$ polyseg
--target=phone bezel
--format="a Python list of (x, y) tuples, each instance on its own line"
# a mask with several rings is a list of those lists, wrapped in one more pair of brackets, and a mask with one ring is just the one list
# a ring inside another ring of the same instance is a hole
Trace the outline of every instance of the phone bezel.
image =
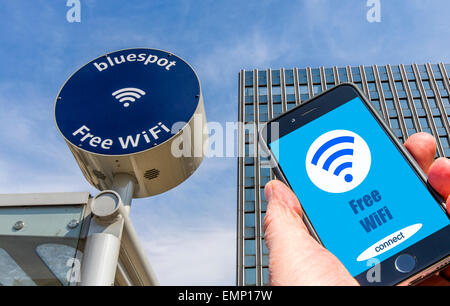
[[(351, 83), (343, 83), (318, 95), (304, 103), (269, 121), (261, 128), (258, 134), (260, 144), (269, 156), (274, 171), (277, 177), (291, 187), (278, 163), (270, 150), (268, 139), (272, 142), (346, 103), (358, 97), (363, 103), (397, 148), (422, 182), (436, 200), (437, 203), (448, 217), (445, 207), (445, 202), (442, 198), (429, 184), (425, 174), (417, 163), (392, 131), (357, 86)], [(432, 273), (443, 268), (450, 263), (450, 225), (408, 247), (400, 251), (381, 262), (380, 267), (382, 274), (381, 283), (370, 283), (366, 276), (371, 267), (354, 278), (362, 285), (385, 285), (408, 284), (419, 278), (423, 278)], [(411, 254), (416, 257), (417, 263), (416, 268), (409, 273), (405, 274), (396, 270), (394, 264), (397, 256), (405, 253)], [(307, 212), (303, 212), (304, 220), (311, 233), (319, 243), (323, 244), (308, 217)], [(278, 138), (274, 138), (271, 134), (271, 126), (274, 122), (278, 124)], [(428, 271), (425, 276), (423, 271)]]

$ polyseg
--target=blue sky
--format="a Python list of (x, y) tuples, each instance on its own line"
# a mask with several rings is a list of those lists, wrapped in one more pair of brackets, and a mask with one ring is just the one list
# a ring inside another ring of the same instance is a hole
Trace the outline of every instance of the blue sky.
[[(369, 23), (366, 19), (366, 0), (315, 0), (293, 1), (250, 0), (246, 1), (224, 0), (145, 1), (81, 0), (81, 23), (68, 23), (66, 19), (67, 6), (65, 0), (1, 0), (0, 17), (0, 193), (71, 191), (95, 191), (84, 179), (70, 152), (56, 128), (53, 117), (54, 99), (63, 83), (76, 69), (100, 55), (123, 48), (144, 47), (168, 50), (190, 62), (201, 79), (208, 121), (237, 121), (237, 78), (239, 69), (399, 63), (450, 62), (450, 21), (448, 14), (450, 3), (446, 0), (381, 0), (381, 23)], [(231, 285), (235, 284), (236, 160), (231, 158), (208, 158), (189, 180), (163, 195), (134, 201), (131, 217), (161, 283), (169, 285)]]

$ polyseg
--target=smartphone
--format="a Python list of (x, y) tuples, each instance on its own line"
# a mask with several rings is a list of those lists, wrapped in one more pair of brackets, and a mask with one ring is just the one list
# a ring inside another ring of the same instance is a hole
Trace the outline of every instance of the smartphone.
[(304, 213), (304, 220), (312, 235), (341, 261), (354, 278), (362, 285), (410, 285), (446, 267), (450, 261), (450, 224), (444, 201), (427, 182), (426, 176), (357, 86), (346, 83), (335, 87), (294, 108), (264, 125), (259, 132), (260, 145), (269, 154), (275, 175), (292, 189), (301, 203)]

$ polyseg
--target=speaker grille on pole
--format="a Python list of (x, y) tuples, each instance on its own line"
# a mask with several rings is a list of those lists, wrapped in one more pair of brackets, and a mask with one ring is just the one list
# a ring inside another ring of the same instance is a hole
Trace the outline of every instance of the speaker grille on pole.
[(144, 175), (144, 176), (146, 179), (151, 180), (157, 178), (159, 175), (160, 171), (156, 169), (153, 169), (146, 171)]

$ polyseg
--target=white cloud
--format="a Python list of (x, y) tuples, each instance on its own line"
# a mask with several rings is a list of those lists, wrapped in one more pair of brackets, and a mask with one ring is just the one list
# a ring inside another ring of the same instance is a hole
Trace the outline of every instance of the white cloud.
[(181, 185), (166, 193), (158, 196), (134, 201), (130, 217), (142, 242), (160, 282), (166, 285), (235, 285), (236, 249), (236, 181), (235, 177), (236, 164), (234, 159), (213, 158), (204, 160), (203, 164), (192, 177)]
[(234, 230), (232, 230), (219, 224), (214, 224), (207, 220), (191, 220), (198, 225), (174, 227), (167, 225), (172, 221), (168, 219), (165, 226), (149, 224), (147, 233), (143, 243), (144, 248), (149, 257), (150, 262), (154, 270), (161, 285), (235, 285), (235, 262), (236, 254), (235, 245), (236, 238)]
[(245, 67), (252, 68), (267, 68), (273, 62), (283, 55), (289, 48), (289, 44), (283, 38), (264, 35), (261, 30), (255, 29), (245, 34), (233, 36), (225, 40), (220, 41), (207, 52), (200, 54), (194, 61), (196, 67), (198, 67), (199, 75), (215, 85), (222, 83), (229, 87), (230, 80), (236, 84), (237, 73)]

